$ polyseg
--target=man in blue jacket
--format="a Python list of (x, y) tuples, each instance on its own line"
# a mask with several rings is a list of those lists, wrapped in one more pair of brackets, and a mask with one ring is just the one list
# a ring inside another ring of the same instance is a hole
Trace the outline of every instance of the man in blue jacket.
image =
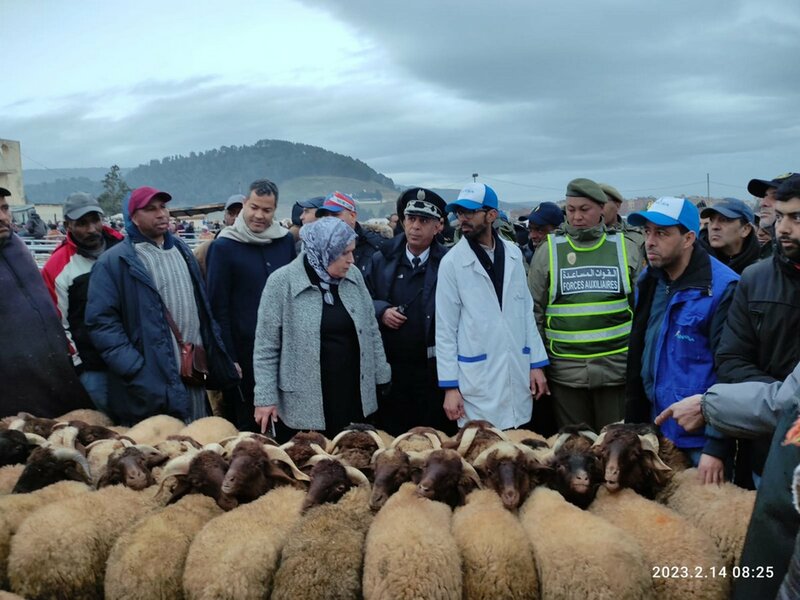
[(127, 395), (109, 398), (109, 411), (116, 422), (127, 426), (155, 414), (168, 414), (188, 422), (207, 415), (207, 403), (204, 386), (183, 383), (180, 372), (181, 350), (167, 319), (172, 318), (183, 340), (203, 348), (207, 356), (208, 372), (206, 388), (222, 388), (237, 384), (239, 377), (234, 365), (222, 342), (217, 324), (214, 322), (197, 262), (187, 245), (168, 231), (169, 213), (165, 205), (172, 196), (151, 187), (140, 187), (131, 193), (127, 206), (130, 222), (126, 223), (127, 238), (103, 254), (97, 262), (90, 278), (85, 320), (93, 343), (107, 365), (111, 374), (123, 380)]
[[(700, 226), (699, 213), (687, 199), (666, 197), (655, 201), (649, 210), (631, 214), (627, 219), (633, 226), (643, 226), (648, 267), (639, 278), (633, 325), (629, 340), (625, 422), (650, 422), (675, 401), (705, 391), (716, 382), (714, 351), (719, 341), (738, 275), (706, 252), (697, 242)], [(732, 459), (732, 442), (709, 427), (705, 432), (688, 432), (670, 417), (661, 424), (661, 432), (687, 455), (699, 471), (701, 479), (706, 483), (718, 483), (723, 481), (725, 462)]]
[(207, 286), (213, 314), (220, 326), (223, 341), (242, 374), (242, 382), (238, 389), (232, 388), (224, 392), (224, 404), (227, 418), (235, 423), (239, 430), (258, 431), (254, 416), (254, 395), (253, 355), (258, 309), (263, 289), (270, 274), (293, 260), (296, 256), (293, 236), (274, 219), (278, 201), (278, 187), (272, 182), (263, 178), (252, 183), (242, 209), (232, 225), (224, 229), (209, 249), (207, 257)]
[(379, 408), (376, 417), (379, 426), (396, 436), (416, 426), (427, 426), (453, 431), (454, 427), (443, 410), (444, 391), (439, 388), (435, 365), (435, 302), (438, 267), (447, 249), (435, 239), (441, 231), (446, 203), (437, 193), (423, 188), (409, 188), (398, 199), (398, 213), (403, 215), (401, 232), (379, 251), (373, 254), (367, 273), (366, 282), (372, 296), (387, 358), (392, 370), (392, 383), (387, 395), (379, 400)]

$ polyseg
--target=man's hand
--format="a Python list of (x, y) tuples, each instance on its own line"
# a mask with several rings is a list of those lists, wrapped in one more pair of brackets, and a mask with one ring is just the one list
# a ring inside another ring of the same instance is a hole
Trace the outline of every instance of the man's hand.
[(271, 420), (277, 423), (279, 420), (277, 406), (266, 406), (262, 407), (256, 407), (254, 411), (254, 417), (256, 422), (260, 427), (261, 433), (265, 434), (270, 424), (270, 420)]
[(701, 483), (708, 484), (720, 484), (724, 482), (724, 462), (720, 459), (706, 454), (702, 454), (698, 464), (698, 479)]
[(391, 329), (397, 330), (407, 321), (407, 317), (401, 313), (396, 307), (391, 307), (386, 309), (381, 317), (382, 324)]
[(701, 409), (702, 394), (698, 394), (690, 396), (672, 404), (657, 416), (654, 421), (656, 425), (661, 425), (669, 418), (673, 418), (682, 427), (687, 431), (692, 431), (700, 429), (705, 426), (705, 421)]
[(446, 389), (443, 407), (447, 416), (450, 420), (456, 420), (465, 416), (463, 397), (458, 388)]
[(545, 378), (544, 370), (540, 368), (530, 369), (530, 388), (532, 396), (537, 400), (539, 399), (544, 395), (549, 395), (549, 389), (546, 377)]

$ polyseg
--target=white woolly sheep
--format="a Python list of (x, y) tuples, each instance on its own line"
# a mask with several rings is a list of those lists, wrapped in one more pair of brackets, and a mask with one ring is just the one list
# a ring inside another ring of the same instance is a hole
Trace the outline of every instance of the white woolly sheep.
[(739, 564), (756, 497), (756, 491), (746, 490), (728, 482), (718, 485), (705, 485), (699, 482), (697, 469), (693, 468), (675, 472), (666, 487), (659, 492), (656, 499), (682, 516), (688, 521), (711, 537), (720, 553), (729, 573), (733, 566)]
[(187, 556), (183, 579), (184, 596), (189, 600), (259, 600), (269, 597), (283, 546), (291, 529), (299, 519), (304, 492), (291, 487), (281, 487), (273, 490), (251, 503), (243, 505), (212, 520), (195, 537)]
[(144, 517), (126, 531), (116, 542), (111, 552), (106, 566), (105, 583), (105, 599), (110, 600), (149, 600), (155, 598), (169, 598), (178, 599), (183, 597), (183, 576), (186, 559), (190, 546), (196, 535), (209, 521), (223, 513), (212, 498), (201, 495), (190, 495), (156, 513)]
[[(728, 598), (730, 588), (728, 578), (711, 575), (720, 573), (723, 565), (722, 559), (712, 540), (705, 534), (675, 512), (628, 489), (613, 493), (602, 487), (588, 510), (624, 531), (641, 546), (644, 559), (651, 568), (653, 586), (657, 597), (664, 600), (675, 598), (690, 598), (698, 600), (722, 600)], [(687, 577), (676, 576), (671, 570), (672, 566), (679, 569), (685, 566)], [(662, 571), (665, 566), (670, 568)]]
[(92, 483), (96, 485), (99, 480), (103, 476), (109, 459), (115, 452), (120, 451), (133, 444), (127, 440), (123, 439), (115, 440), (99, 440), (86, 447), (86, 457), (90, 468), (92, 479)]
[(505, 508), (496, 493), (490, 490), (475, 490), (467, 496), (465, 505), (455, 509), (452, 524), (452, 532), (460, 551), (463, 563), (463, 583), (464, 597), (473, 600), (492, 600), (496, 598), (511, 600), (536, 600), (540, 597), (538, 579), (532, 547), (516, 516)]
[(0, 495), (12, 494), (11, 493), (17, 482), (25, 467), (25, 464), (14, 464), (0, 467)]
[(271, 599), (276, 600), (293, 600), (297, 598), (331, 598), (359, 600), (362, 596), (362, 572), (365, 538), (372, 520), (372, 514), (368, 505), (370, 490), (365, 485), (350, 489), (336, 504), (327, 503), (311, 508), (296, 525), (289, 534), (281, 556), (281, 563), (275, 575)]
[(177, 434), (187, 426), (184, 422), (174, 417), (166, 415), (157, 415), (143, 420), (128, 429), (125, 435), (142, 444), (156, 445), (157, 443), (167, 439), (168, 436)]
[(452, 514), (447, 505), (418, 496), (414, 483), (405, 483), (386, 503), (374, 519), (366, 537), (363, 584), (363, 595), (366, 600), (406, 600), (423, 598), (433, 600), (462, 600), (462, 572), (461, 559), (456, 542), (450, 530)]
[(109, 428), (115, 425), (111, 418), (103, 412), (91, 409), (76, 409), (60, 416), (56, 420), (60, 422), (67, 422), (75, 420), (84, 422), (89, 425), (98, 426)]
[(88, 492), (90, 488), (83, 483), (72, 481), (62, 481), (30, 493), (8, 495), (0, 498), (0, 588), (8, 588), (8, 559), (12, 538), (23, 521), (36, 510), (50, 503), (66, 499), (76, 495)]
[(239, 432), (233, 424), (225, 419), (220, 417), (204, 417), (193, 422), (181, 430), (176, 434), (190, 437), (203, 445), (217, 442), (224, 439), (237, 436)]
[(645, 600), (655, 598), (651, 576), (651, 566), (644, 560), (641, 547), (626, 533), (600, 517), (585, 512), (568, 502), (556, 491), (540, 487), (532, 492), (520, 511), (520, 521), (533, 547), (539, 578), (542, 599), (575, 598), (605, 600)]
[(139, 518), (157, 508), (152, 494), (146, 491), (137, 492), (122, 486), (114, 486), (50, 504), (34, 512), (20, 526), (12, 540), (8, 564), (9, 579), (12, 591), (29, 598), (53, 597), (79, 600), (102, 599), (103, 593), (105, 566), (112, 547), (118, 537)]

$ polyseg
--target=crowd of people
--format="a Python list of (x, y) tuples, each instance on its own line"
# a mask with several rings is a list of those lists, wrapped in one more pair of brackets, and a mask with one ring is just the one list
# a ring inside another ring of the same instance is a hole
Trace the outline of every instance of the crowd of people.
[(798, 415), (800, 366), (800, 174), (789, 174), (770, 179), (752, 179), (747, 190), (761, 201), (757, 212), (735, 198), (699, 208), (685, 198), (663, 197), (622, 219), (623, 196), (613, 186), (578, 177), (568, 183), (562, 204), (541, 202), (522, 224), (510, 222), (491, 186), (471, 183), (449, 204), (433, 190), (415, 186), (401, 193), (383, 235), (359, 221), (357, 201), (341, 191), (297, 203), (286, 227), (275, 218), (280, 193), (275, 182), (254, 180), (246, 194), (229, 197), (220, 229), (204, 227), (202, 244), (190, 251), (168, 211), (171, 194), (151, 187), (134, 189), (124, 206), (124, 232), (109, 226), (95, 197), (76, 191), (64, 203), (65, 237), (40, 274), (23, 242), (12, 231), (7, 190), (0, 188), (0, 307), (5, 325), (0, 331), (0, 373), (4, 382), (0, 410), (3, 416), (24, 411), (47, 417), (92, 404), (125, 426), (155, 414), (170, 414), (188, 422), (214, 412), (244, 430), (268, 431), (281, 442), (298, 430), (318, 430), (330, 436), (352, 422), (370, 422), (394, 435), (423, 424), (451, 433), (468, 420), (484, 419), (501, 428), (526, 427), (547, 435), (566, 425), (585, 423), (597, 431), (612, 422), (654, 423), (691, 461), (707, 485), (729, 480), (759, 492), (742, 564), (788, 564), (800, 518), (791, 506), (788, 477), (800, 460), (800, 449), (779, 444)]

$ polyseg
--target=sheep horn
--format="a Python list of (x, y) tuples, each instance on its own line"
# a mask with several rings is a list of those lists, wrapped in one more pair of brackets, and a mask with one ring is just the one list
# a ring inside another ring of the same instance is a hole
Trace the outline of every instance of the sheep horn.
[(438, 436), (432, 433), (427, 432), (423, 435), (430, 440), (433, 449), (441, 449), (442, 445), (441, 440)]
[(406, 454), (408, 455), (410, 464), (416, 467), (422, 467), (429, 454), (435, 450), (431, 449), (430, 450), (420, 451), (407, 451)]
[(86, 459), (80, 452), (73, 448), (61, 447), (55, 447), (51, 449), (54, 457), (58, 460), (72, 460), (78, 464), (83, 470), (88, 481), (91, 481), (91, 472), (88, 461)]
[(493, 427), (489, 427), (487, 430), (492, 432), (496, 434), (500, 439), (506, 441), (510, 441), (510, 440), (506, 434), (501, 430), (497, 428)]
[(657, 436), (653, 433), (649, 433), (647, 434), (638, 436), (640, 440), (643, 449), (652, 454), (653, 465), (656, 470), (665, 471), (671, 471), (672, 469), (662, 461), (658, 454), (659, 444)]
[(477, 427), (471, 427), (462, 433), (460, 442), (457, 448), (457, 452), (463, 456), (466, 454), (474, 441), (477, 434)]
[(596, 433), (590, 430), (582, 430), (577, 433), (581, 436), (591, 440), (593, 442), (597, 441), (598, 436)]
[(180, 475), (184, 475), (188, 474), (191, 462), (199, 451), (195, 449), (194, 453), (190, 451), (169, 461), (164, 467), (161, 474), (161, 478), (162, 482), (170, 477)]
[(606, 431), (602, 431), (597, 437), (598, 438), (594, 441), (593, 446), (599, 446), (603, 444), (604, 439), (606, 435)]
[(394, 448), (395, 447), (402, 441), (409, 438), (412, 434), (408, 432), (401, 434), (395, 438), (392, 442), (390, 446), (390, 448)]
[(289, 467), (296, 480), (303, 481), (310, 481), (310, 478), (305, 474), (300, 471), (287, 453), (279, 447), (268, 445), (263, 445), (262, 450), (269, 460), (276, 460), (284, 463)]
[(203, 446), (202, 451), (210, 451), (215, 453), (221, 455), (225, 452), (225, 448), (221, 444), (217, 443), (210, 443)]
[(367, 430), (366, 433), (370, 435), (376, 443), (379, 449), (385, 449), (386, 446), (383, 440), (377, 432), (371, 430)]
[(351, 432), (353, 430), (345, 429), (337, 434), (330, 443), (329, 447), (331, 452), (335, 450), (341, 438)]
[(77, 438), (79, 432), (77, 428), (72, 426), (66, 425), (52, 432), (48, 439), (52, 443), (67, 448), (76, 448)]
[(553, 451), (556, 452), (561, 448), (570, 436), (570, 434), (566, 433), (559, 433), (553, 445)]
[(42, 446), (48, 443), (46, 439), (38, 434), (30, 433), (24, 433), (25, 436), (29, 444), (33, 444), (38, 446)]
[(24, 418), (18, 418), (11, 421), (8, 426), (8, 430), (23, 430), (26, 422)]
[(478, 489), (482, 488), (481, 480), (477, 472), (474, 467), (467, 462), (462, 457), (462, 461), (464, 472), (467, 477), (475, 483)]
[(351, 482), (359, 486), (364, 486), (368, 488), (370, 486), (368, 478), (359, 470), (353, 467), (345, 466), (346, 473)]
[(382, 453), (386, 453), (390, 451), (390, 450), (394, 450), (394, 447), (391, 447), (387, 449), (380, 449), (380, 448), (374, 451), (370, 459), (370, 465), (374, 465), (378, 456), (382, 454)]

